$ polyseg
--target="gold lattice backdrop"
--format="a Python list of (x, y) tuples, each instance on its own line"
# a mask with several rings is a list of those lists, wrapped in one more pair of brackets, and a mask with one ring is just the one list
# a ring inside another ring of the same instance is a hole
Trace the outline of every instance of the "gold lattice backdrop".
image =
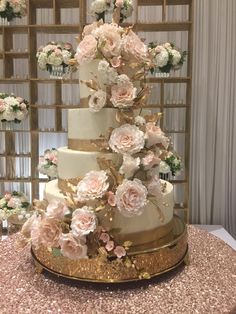
[[(27, 120), (10, 130), (3, 124), (0, 124), (0, 191), (17, 189), (24, 192), (32, 198), (42, 197), (43, 186), (46, 179), (39, 176), (37, 171), (38, 157), (48, 148), (66, 145), (67, 139), (67, 108), (79, 108), (79, 94), (78, 79), (75, 73), (70, 79), (61, 81), (49, 78), (48, 73), (38, 70), (36, 59), (37, 48), (51, 40), (61, 40), (71, 42), (76, 48), (76, 37), (86, 23), (94, 20), (88, 12), (90, 1), (80, 0), (28, 0), (28, 15), (21, 20), (17, 20), (8, 26), (0, 26), (0, 92), (14, 93), (28, 100), (30, 104), (30, 114)], [(148, 43), (152, 41), (164, 42), (171, 41), (183, 50), (188, 50), (188, 60), (181, 70), (171, 74), (170, 78), (162, 78), (150, 77), (150, 83), (152, 87), (149, 103), (151, 109), (165, 113), (162, 123), (163, 130), (171, 135), (174, 147), (178, 154), (183, 157), (184, 165), (184, 170), (178, 178), (173, 180), (175, 195), (175, 210), (187, 220), (189, 211), (188, 206), (189, 158), (190, 130), (192, 42), (192, 0), (136, 0), (134, 15), (126, 22), (134, 25), (134, 29)]]

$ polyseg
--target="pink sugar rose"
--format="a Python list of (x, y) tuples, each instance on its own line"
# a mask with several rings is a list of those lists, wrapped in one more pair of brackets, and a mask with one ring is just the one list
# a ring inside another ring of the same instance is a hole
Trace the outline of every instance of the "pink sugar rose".
[(77, 48), (77, 53), (76, 51), (75, 57), (77, 60), (79, 64), (83, 64), (83, 63), (92, 61), (96, 57), (97, 53), (97, 40), (91, 35), (86, 35), (83, 39), (79, 44)]
[(161, 187), (162, 189), (161, 185), (161, 181), (157, 175), (154, 176), (148, 181), (146, 185), (147, 187), (148, 193), (156, 197), (160, 197), (162, 194)]
[(91, 35), (93, 31), (95, 31), (98, 27), (99, 23), (97, 22), (92, 22), (94, 23), (84, 26), (84, 27), (82, 35), (83, 37), (89, 35)]
[(14, 197), (13, 197), (11, 198), (10, 198), (7, 204), (7, 206), (11, 208), (15, 208), (16, 206), (16, 201)]
[(113, 250), (114, 248), (114, 241), (108, 241), (105, 246), (106, 250), (109, 252)]
[(31, 232), (32, 244), (37, 247), (40, 245), (42, 245), (46, 247), (50, 247), (50, 248), (59, 246), (59, 239), (62, 233), (62, 230), (58, 219), (46, 217), (38, 217), (34, 224), (33, 224)]
[(119, 108), (123, 108), (132, 107), (134, 102), (135, 96), (136, 98), (136, 93), (137, 89), (135, 88), (131, 82), (126, 84), (120, 85), (113, 85), (111, 89), (111, 98), (110, 100), (114, 106), (115, 107)]
[(99, 44), (99, 48), (106, 58), (111, 58), (115, 57), (120, 56), (122, 45), (121, 32), (122, 30), (118, 25), (114, 24), (103, 24), (93, 32), (94, 36), (98, 39)]
[(99, 239), (105, 243), (109, 242), (110, 238), (109, 234), (104, 232), (102, 233), (101, 234)]
[(157, 125), (153, 122), (148, 122), (146, 125), (146, 130), (145, 139), (147, 140), (146, 145), (148, 148), (152, 146), (157, 144), (161, 144), (163, 145), (165, 149), (167, 149), (169, 145), (169, 139), (165, 136), (160, 127), (156, 126)]
[(125, 179), (122, 184), (118, 186), (116, 193), (117, 208), (121, 213), (123, 215), (126, 217), (133, 217), (137, 215), (141, 215), (143, 213), (147, 200), (147, 196), (148, 192), (146, 188), (139, 179), (135, 179), (132, 181)]
[(35, 212), (24, 224), (22, 227), (21, 232), (26, 238), (30, 238), (33, 225), (35, 222), (36, 220), (37, 222), (37, 216)]
[(124, 3), (124, 0), (116, 0), (115, 4), (116, 6), (117, 7), (121, 7), (119, 8), (123, 7)]
[(75, 239), (72, 233), (68, 233), (66, 234), (62, 234), (59, 240), (60, 248), (61, 246), (61, 251), (62, 255), (72, 260), (76, 260), (81, 259), (88, 258), (87, 253), (87, 247), (85, 244), (86, 242), (84, 238)]
[(4, 197), (6, 200), (10, 200), (11, 198), (11, 193), (7, 192), (6, 191)]
[(27, 109), (27, 108), (26, 104), (22, 102), (21, 104), (20, 102), (20, 109), (23, 111)]
[(92, 211), (90, 207), (86, 206), (83, 207), (78, 209), (76, 209), (73, 213), (73, 217), (71, 223), (71, 227), (72, 233), (76, 238), (79, 237), (86, 235), (92, 232), (96, 229), (97, 221), (95, 213)]
[(144, 137), (144, 133), (137, 127), (133, 125), (127, 124), (125, 124), (121, 126), (120, 127), (113, 130), (109, 141), (109, 145), (111, 149), (115, 152), (123, 154), (129, 154), (131, 155), (139, 152), (143, 149), (145, 142)]
[(92, 200), (103, 197), (103, 196), (106, 192), (109, 186), (109, 184), (107, 180), (108, 178), (106, 172), (102, 170), (103, 171), (92, 171), (88, 172), (85, 176), (79, 183), (77, 186), (77, 193), (78, 201), (83, 202), (90, 200)]
[(54, 51), (54, 52), (56, 56), (60, 56), (62, 54), (62, 50), (58, 48), (57, 47)]
[(65, 43), (64, 48), (64, 49), (69, 50), (73, 49), (72, 48), (72, 45), (69, 43)]
[(119, 258), (121, 258), (125, 256), (126, 256), (126, 249), (125, 251), (124, 247), (120, 246), (117, 246), (114, 250), (114, 254)]
[(159, 164), (161, 161), (161, 159), (156, 156), (153, 151), (148, 151), (146, 156), (143, 158), (142, 159), (142, 163), (144, 167), (145, 170), (149, 170), (150, 169), (154, 166), (159, 165)]
[(140, 39), (132, 30), (130, 30), (127, 35), (123, 37), (124, 50), (129, 56), (134, 58), (135, 59), (140, 62), (144, 62), (146, 59), (147, 55), (147, 51), (148, 51), (147, 47)]
[(25, 100), (21, 97), (16, 97), (16, 100), (20, 103), (21, 103)]
[(109, 191), (108, 194), (108, 204), (113, 207), (116, 206), (116, 200), (115, 196), (113, 192)]
[(70, 211), (64, 202), (55, 200), (53, 200), (53, 201), (49, 203), (46, 209), (46, 215), (49, 217), (61, 220), (63, 219), (65, 215), (70, 213)]

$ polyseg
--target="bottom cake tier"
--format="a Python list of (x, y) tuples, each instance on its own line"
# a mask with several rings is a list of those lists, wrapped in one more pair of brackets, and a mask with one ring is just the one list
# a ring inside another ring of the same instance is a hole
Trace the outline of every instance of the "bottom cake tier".
[(150, 278), (162, 274), (175, 268), (183, 262), (187, 263), (188, 259), (187, 231), (186, 226), (178, 216), (174, 216), (173, 223), (173, 227), (170, 233), (164, 237), (154, 242), (130, 248), (127, 255), (124, 259), (109, 259), (100, 255), (91, 258), (78, 260), (71, 260), (62, 256), (55, 256), (46, 248), (41, 246), (38, 250), (32, 249), (32, 255), (34, 259), (37, 271), (41, 271), (46, 270), (58, 276), (82, 281), (106, 283), (116, 283), (129, 281), (133, 281)]

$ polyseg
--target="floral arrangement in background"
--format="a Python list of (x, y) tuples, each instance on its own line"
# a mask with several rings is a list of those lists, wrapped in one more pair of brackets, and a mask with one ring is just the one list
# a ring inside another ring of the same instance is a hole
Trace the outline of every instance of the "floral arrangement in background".
[(4, 122), (14, 121), (15, 123), (19, 123), (27, 117), (28, 113), (29, 106), (27, 101), (24, 99), (20, 97), (16, 97), (15, 95), (11, 94), (11, 95), (4, 93), (0, 93), (0, 119), (3, 123)]
[(111, 13), (117, 8), (121, 9), (120, 10), (120, 21), (118, 22), (122, 22), (127, 18), (131, 16), (133, 11), (133, 7), (132, 0), (95, 0), (91, 3), (91, 7), (90, 10), (92, 15), (96, 16), (97, 21), (101, 19), (104, 21), (105, 19), (105, 14), (107, 13)]
[(55, 178), (58, 176), (57, 169), (58, 161), (57, 157), (58, 153), (56, 149), (54, 148), (50, 149), (46, 149), (43, 156), (40, 156), (38, 168), (38, 171), (42, 174), (46, 175), (50, 178)]
[(26, 15), (26, 11), (27, 7), (26, 4), (26, 0), (0, 0), (0, 17), (4, 19), (7, 19), (8, 22), (15, 18), (21, 18)]
[(156, 43), (152, 42), (149, 45), (149, 50), (150, 54), (152, 57), (152, 65), (150, 68), (150, 70), (152, 74), (157, 70), (158, 70), (163, 73), (168, 73), (172, 70), (177, 70), (181, 68), (185, 60), (187, 53), (186, 51), (181, 52), (181, 51), (177, 49), (173, 43), (168, 42), (160, 45)]
[(28, 219), (31, 215), (29, 211), (30, 205), (26, 196), (22, 193), (15, 191), (11, 192), (13, 193), (7, 192), (5, 192), (4, 196), (0, 196), (0, 218), (1, 220), (5, 220), (14, 215), (17, 215), (18, 220)]
[(183, 167), (181, 159), (177, 155), (172, 152), (168, 152), (168, 153), (164, 160), (160, 162), (159, 169), (159, 173), (162, 174), (170, 174), (170, 172), (172, 176), (178, 176), (180, 173)]
[(38, 65), (41, 70), (46, 70), (51, 73), (52, 73), (56, 76), (60, 76), (66, 73), (66, 68), (67, 70), (69, 69), (70, 61), (74, 56), (74, 51), (71, 44), (70, 43), (56, 42), (50, 42), (45, 46), (41, 46), (38, 50), (36, 55), (38, 63)]

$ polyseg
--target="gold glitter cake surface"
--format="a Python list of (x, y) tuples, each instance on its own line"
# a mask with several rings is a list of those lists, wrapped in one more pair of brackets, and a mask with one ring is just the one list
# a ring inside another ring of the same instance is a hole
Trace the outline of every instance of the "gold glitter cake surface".
[(173, 220), (173, 229), (168, 235), (154, 242), (140, 246), (131, 248), (128, 253), (128, 258), (122, 259), (116, 259), (110, 260), (103, 256), (99, 256), (91, 258), (78, 260), (71, 260), (62, 256), (53, 256), (51, 252), (45, 247), (41, 247), (37, 250), (32, 250), (32, 254), (36, 262), (36, 266), (38, 270), (45, 269), (58, 275), (70, 278), (87, 281), (108, 282), (119, 282), (146, 279), (155, 276), (175, 267), (177, 265), (183, 260), (187, 252), (187, 232), (184, 223), (176, 215)]
[(124, 313), (133, 314), (154, 314), (158, 313), (165, 314), (189, 314), (193, 313), (210, 314), (235, 313), (236, 307), (236, 252), (222, 241), (205, 231), (200, 230), (193, 226), (188, 226), (188, 242), (190, 250), (191, 262), (189, 266), (182, 267), (148, 281), (143, 281), (123, 284), (116, 286), (86, 283), (64, 279), (57, 280), (55, 276), (45, 272), (44, 275), (36, 273), (29, 247), (19, 249), (18, 242), (21, 238), (21, 234), (16, 234), (1, 242), (0, 247), (0, 314), (24, 314), (28, 313), (41, 314), (71, 314), (75, 313), (84, 314)]

